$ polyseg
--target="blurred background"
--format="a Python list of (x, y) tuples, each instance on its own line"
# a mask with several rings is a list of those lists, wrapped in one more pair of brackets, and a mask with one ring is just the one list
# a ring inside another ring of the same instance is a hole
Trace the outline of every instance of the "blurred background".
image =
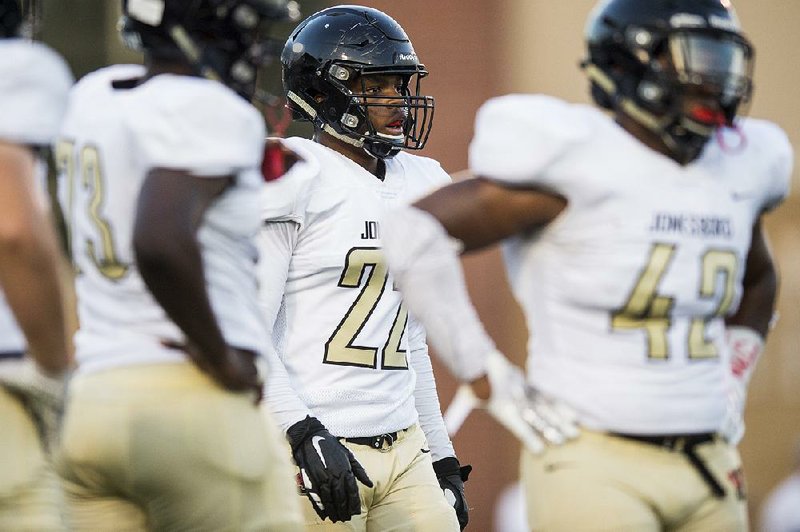
[[(451, 174), (465, 168), (476, 109), (489, 97), (512, 92), (542, 92), (575, 102), (589, 102), (587, 84), (577, 65), (583, 55), (583, 24), (595, 0), (556, 2), (549, 0), (376, 0), (356, 2), (386, 11), (403, 25), (430, 74), (423, 84), (424, 91), (436, 98), (436, 119), (430, 142), (422, 154), (438, 159)], [(779, 310), (781, 316), (752, 382), (747, 409), (747, 433), (741, 447), (748, 482), (751, 517), (755, 521), (767, 492), (790, 472), (800, 431), (800, 196), (796, 171), (793, 195), (766, 222), (782, 277)], [(741, 22), (756, 48), (755, 95), (749, 114), (777, 122), (787, 133), (796, 149), (800, 144), (800, 108), (795, 97), (800, 86), (800, 67), (794, 55), (800, 48), (800, 3), (796, 0), (734, 0)], [(472, 510), (469, 529), (479, 531), (499, 530), (518, 532), (513, 524), (498, 525), (499, 515), (513, 522), (511, 509), (497, 510), (497, 506), (518, 475), (518, 443), (483, 414), (472, 414), (454, 440), (460, 460), (476, 467), (466, 489)], [(115, 32), (120, 2), (108, 0), (45, 0), (42, 38), (66, 56), (76, 76), (113, 62), (139, 62), (141, 57), (123, 49)], [(482, 318), (500, 347), (519, 363), (523, 363), (527, 331), (506, 285), (497, 250), (490, 250), (464, 259), (471, 291)], [(436, 368), (443, 408), (449, 403), (456, 385), (441, 367)], [(304, 17), (335, 2), (299, 0)], [(280, 70), (274, 66), (264, 76), (265, 87), (279, 92)], [(276, 28), (276, 34), (284, 40), (292, 26)], [(307, 128), (292, 126), (290, 134), (308, 134)]]

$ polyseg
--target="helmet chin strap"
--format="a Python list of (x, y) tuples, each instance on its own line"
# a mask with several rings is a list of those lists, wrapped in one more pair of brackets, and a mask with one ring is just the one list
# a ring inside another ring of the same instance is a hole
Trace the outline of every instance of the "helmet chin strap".
[(222, 81), (220, 75), (215, 70), (201, 62), (201, 58), (202, 52), (183, 26), (177, 24), (169, 27), (169, 35), (183, 54), (202, 76), (208, 79), (220, 82)]
[(287, 91), (287, 99), (295, 104), (303, 110), (313, 123), (319, 126), (324, 132), (341, 141), (359, 148), (363, 147), (364, 143), (364, 139), (357, 139), (338, 133), (335, 129), (319, 118), (317, 111), (300, 96), (292, 91)]
[(381, 142), (367, 141), (364, 137), (356, 139), (350, 136), (339, 133), (331, 126), (319, 118), (317, 111), (300, 96), (292, 91), (287, 91), (287, 98), (303, 110), (312, 121), (326, 133), (343, 142), (358, 148), (363, 148), (370, 156), (382, 159), (392, 158), (400, 151), (400, 147), (390, 145), (388, 142)]
[(319, 120), (316, 121), (322, 123), (322, 128), (326, 133), (343, 142), (358, 148), (361, 148), (371, 156), (380, 159), (389, 159), (395, 156), (400, 151), (400, 147), (394, 146), (387, 142), (368, 140), (362, 137), (358, 139), (339, 133), (331, 126)]
[(394, 158), (401, 150), (401, 148), (384, 142), (374, 141), (365, 141), (364, 146), (365, 151), (372, 156), (382, 160)]

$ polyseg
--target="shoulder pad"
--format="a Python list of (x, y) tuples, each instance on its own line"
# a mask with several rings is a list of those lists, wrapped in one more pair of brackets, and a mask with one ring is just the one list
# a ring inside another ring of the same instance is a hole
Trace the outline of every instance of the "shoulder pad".
[(767, 211), (773, 209), (783, 201), (789, 193), (790, 189), (794, 158), (793, 149), (785, 132), (777, 124), (764, 120), (748, 118), (742, 120), (741, 127), (748, 146), (748, 151), (760, 170), (753, 178), (758, 181), (752, 187), (764, 190), (763, 210)]
[(185, 170), (197, 176), (214, 176), (234, 174), (245, 168), (258, 168), (261, 163), (266, 132), (263, 119), (255, 108), (222, 84), (204, 79), (185, 76), (161, 75), (136, 88), (128, 102), (127, 123), (134, 135), (134, 140), (150, 168), (168, 168)]
[(536, 176), (557, 159), (572, 146), (590, 138), (591, 128), (587, 108), (573, 105), (552, 97), (541, 95), (510, 95), (488, 100), (477, 113), (475, 128), (475, 134), (469, 149), (470, 169), (474, 175), (518, 183), (535, 181)]
[(413, 170), (413, 177), (417, 177), (427, 183), (429, 187), (440, 187), (452, 182), (450, 175), (444, 170), (439, 162), (432, 158), (416, 155), (401, 151), (394, 159), (402, 164), (403, 166)]
[(13, 39), (0, 43), (0, 126), (0, 137), (18, 143), (37, 145), (49, 145), (57, 134), (65, 109), (68, 92), (73, 83), (73, 79), (68, 67), (62, 58), (48, 47), (38, 43), (32, 43), (18, 39)]

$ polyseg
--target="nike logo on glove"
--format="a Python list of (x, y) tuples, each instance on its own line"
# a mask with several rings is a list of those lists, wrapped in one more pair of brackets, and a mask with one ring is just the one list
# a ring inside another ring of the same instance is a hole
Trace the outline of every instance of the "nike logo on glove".
[(312, 436), (312, 444), (320, 459), (323, 465), (323, 467), (327, 468), (326, 461), (320, 446), (319, 442), (324, 440), (324, 438), (320, 436)]

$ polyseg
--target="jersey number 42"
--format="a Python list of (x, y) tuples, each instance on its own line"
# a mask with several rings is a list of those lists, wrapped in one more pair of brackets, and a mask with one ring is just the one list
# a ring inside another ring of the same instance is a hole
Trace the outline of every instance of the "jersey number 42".
[[(672, 311), (674, 304), (674, 298), (656, 293), (658, 286), (676, 251), (675, 244), (656, 243), (652, 246), (648, 261), (633, 289), (631, 295), (621, 309), (612, 314), (611, 325), (614, 330), (644, 329), (647, 336), (648, 358), (653, 359), (669, 359), (670, 351), (667, 335), (669, 329), (672, 325)], [(735, 280), (737, 265), (737, 256), (732, 250), (709, 249), (701, 259), (699, 294), (700, 299), (714, 298), (718, 293), (718, 283), (723, 282), (721, 294), (718, 298), (714, 312), (709, 316), (692, 318), (688, 335), (688, 354), (690, 359), (704, 359), (715, 358), (719, 355), (713, 343), (707, 340), (706, 327), (710, 319), (725, 315), (730, 309), (733, 302)]]

